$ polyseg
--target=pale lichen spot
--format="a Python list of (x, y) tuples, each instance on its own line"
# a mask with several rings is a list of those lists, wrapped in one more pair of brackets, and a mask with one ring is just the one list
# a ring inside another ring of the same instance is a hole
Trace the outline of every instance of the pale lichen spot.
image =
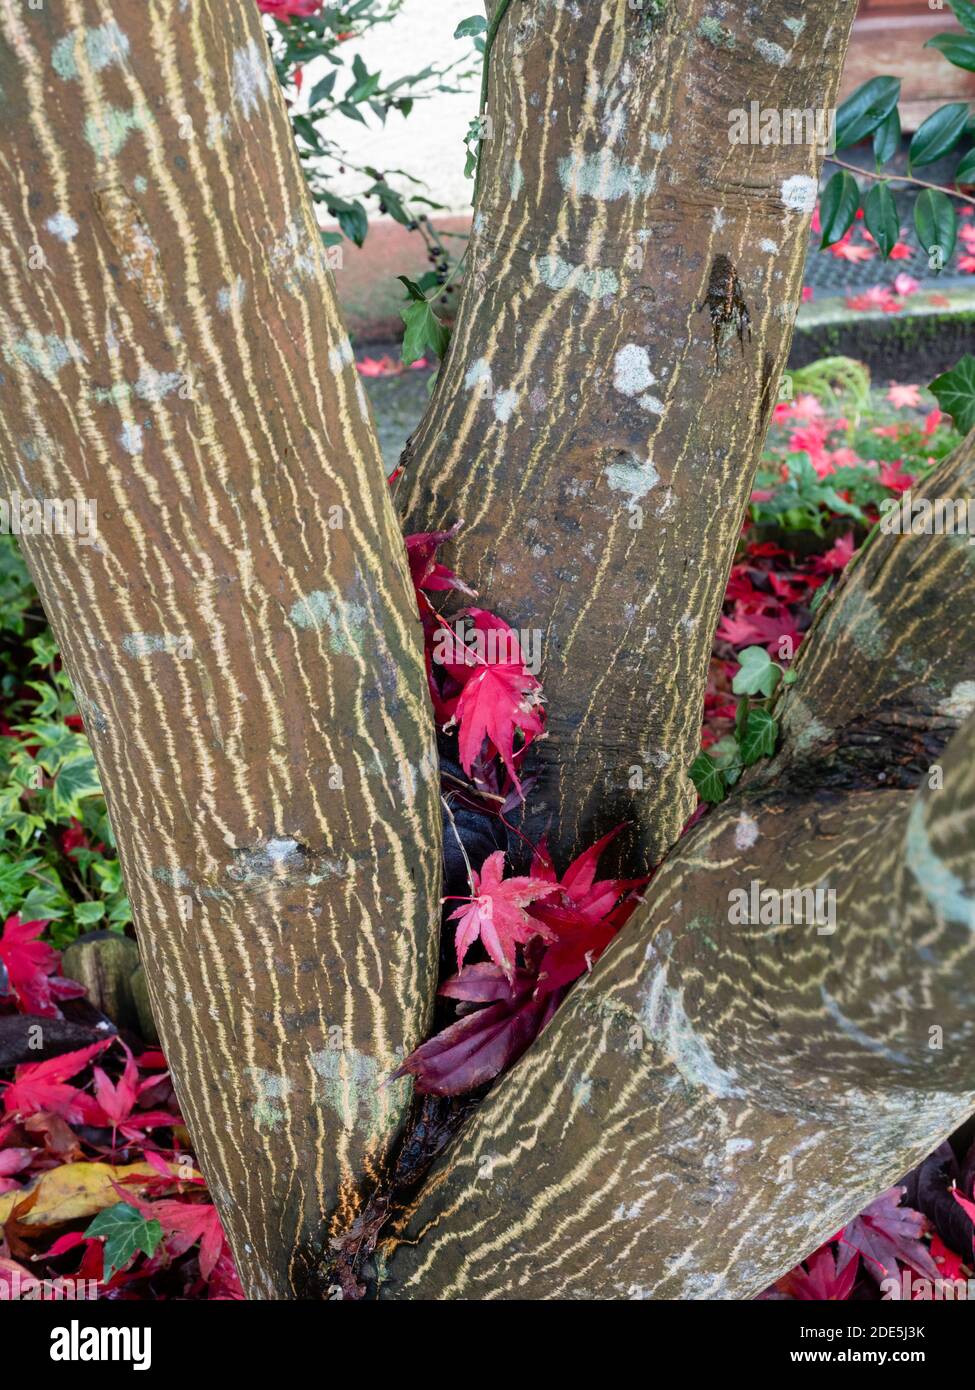
[(151, 403), (157, 403), (178, 389), (184, 380), (180, 372), (161, 372), (148, 365), (143, 367), (134, 387), (135, 394), (140, 398)]
[(87, 360), (85, 353), (73, 339), (64, 339), (55, 334), (33, 334), (16, 339), (13, 343), (3, 345), (3, 355), (6, 361), (12, 365), (18, 362), (23, 363), (50, 381), (55, 381), (62, 369), (70, 363), (80, 363)]
[(939, 702), (937, 708), (940, 713), (952, 719), (963, 720), (975, 711), (975, 680), (963, 680), (953, 686), (949, 696)]
[(303, 630), (316, 630), (327, 629), (329, 633), (329, 646), (335, 653), (349, 653), (359, 647), (364, 637), (368, 618), (365, 608), (358, 604), (321, 590), (316, 590), (303, 598), (296, 600), (289, 610), (289, 618), (294, 625)]
[(778, 243), (771, 238), (766, 237), (761, 239), (759, 243), (760, 249), (770, 254), (777, 254), (780, 249)]
[(717, 20), (710, 16), (705, 16), (698, 25), (697, 34), (715, 47), (731, 50), (735, 47), (735, 36), (721, 25)]
[(653, 193), (656, 185), (656, 171), (643, 171), (636, 166), (622, 163), (610, 149), (600, 152), (584, 154), (579, 150), (558, 160), (558, 170), (560, 181), (567, 192), (601, 201), (612, 202), (624, 197), (633, 199)]
[(464, 382), (465, 387), (469, 390), (486, 386), (490, 392), (492, 379), (492, 372), (487, 359), (482, 357), (475, 360), (465, 373)]
[(667, 984), (667, 966), (662, 964), (656, 967), (644, 991), (641, 1019), (646, 1037), (660, 1045), (668, 1062), (674, 1067), (686, 1085), (702, 1089), (719, 1098), (734, 1098), (743, 1094), (734, 1074), (719, 1064), (706, 1038), (696, 1030), (685, 1010), (682, 989), (676, 989)]
[(556, 291), (568, 288), (573, 289), (594, 300), (614, 295), (620, 286), (615, 271), (609, 268), (598, 268), (590, 269), (580, 265), (573, 265), (555, 253), (537, 259), (534, 264), (538, 277), (546, 287)]
[(136, 456), (143, 452), (143, 430), (141, 426), (130, 421), (124, 425), (119, 437), (119, 441), (123, 449), (131, 455)]
[(350, 1046), (340, 1048), (325, 1048), (310, 1054), (310, 1062), (321, 1083), (321, 1099), (332, 1111), (345, 1130), (358, 1130), (372, 1133), (380, 1128), (386, 1114), (405, 1105), (409, 1092), (407, 1079), (391, 1084), (387, 1082), (388, 1070), (381, 1067), (377, 1059), (367, 1055)]
[(224, 314), (230, 313), (234, 307), (238, 307), (243, 304), (246, 294), (246, 284), (242, 277), (238, 275), (233, 281), (221, 287), (217, 293), (217, 306), (219, 311)]
[(140, 105), (129, 110), (108, 106), (99, 109), (98, 114), (89, 116), (85, 122), (84, 131), (85, 139), (99, 159), (113, 159), (122, 149), (133, 131), (147, 128), (150, 119), (145, 108)]
[(818, 182), (808, 175), (796, 174), (783, 181), (780, 192), (783, 203), (789, 210), (803, 214), (809, 214), (814, 210), (818, 193)]
[(926, 900), (939, 916), (946, 920), (962, 924), (975, 932), (975, 894), (942, 858), (932, 843), (927, 824), (928, 801), (916, 796), (910, 811), (905, 839), (905, 861)]
[(89, 28), (79, 27), (56, 42), (51, 52), (51, 63), (58, 75), (65, 80), (77, 80), (80, 76), (78, 61), (78, 45), (82, 43), (87, 64), (93, 71), (98, 72), (114, 63), (123, 64), (130, 49), (129, 40), (116, 22), (112, 20), (102, 25)]
[(633, 502), (641, 501), (659, 481), (659, 475), (650, 458), (642, 460), (631, 454), (624, 454), (618, 457), (605, 468), (604, 475), (608, 486), (614, 491), (623, 494)]
[(513, 202), (519, 197), (524, 185), (524, 174), (519, 160), (513, 160), (509, 180), (510, 195)]
[(152, 875), (156, 880), (174, 888), (192, 888), (192, 881), (188, 874), (181, 868), (172, 869), (168, 866), (157, 866), (152, 871)]
[(289, 1079), (257, 1066), (245, 1068), (255, 1086), (256, 1098), (252, 1105), (252, 1115), (259, 1129), (276, 1129), (287, 1117), (286, 1102), (291, 1090), (291, 1083)]
[(354, 351), (350, 340), (346, 335), (337, 345), (330, 350), (328, 362), (330, 370), (337, 375), (354, 363)]
[(506, 389), (498, 392), (493, 399), (493, 406), (495, 418), (501, 423), (508, 423), (518, 403), (518, 392), (512, 389)]
[(616, 353), (614, 360), (614, 388), (626, 396), (637, 396), (656, 383), (656, 377), (650, 367), (650, 360), (648, 350), (639, 344), (627, 344)]
[(304, 294), (303, 282), (313, 279), (323, 274), (327, 267), (324, 250), (319, 239), (310, 237), (306, 224), (300, 216), (295, 216), (285, 227), (269, 248), (269, 260), (272, 273), (283, 281), (290, 292), (297, 295)]
[(76, 237), (79, 231), (78, 223), (67, 213), (60, 211), (47, 219), (45, 225), (48, 231), (67, 244)]
[(736, 848), (741, 851), (751, 848), (756, 842), (759, 837), (759, 827), (754, 818), (743, 811), (738, 818), (736, 825), (734, 840)]
[(234, 99), (247, 117), (253, 114), (264, 100), (268, 99), (270, 87), (267, 71), (267, 55), (254, 39), (250, 39), (246, 44), (235, 50), (232, 62), (233, 73), (232, 78)]
[(781, 67), (786, 65), (789, 60), (789, 54), (782, 46), (763, 37), (754, 40), (754, 48), (763, 60), (773, 65)]

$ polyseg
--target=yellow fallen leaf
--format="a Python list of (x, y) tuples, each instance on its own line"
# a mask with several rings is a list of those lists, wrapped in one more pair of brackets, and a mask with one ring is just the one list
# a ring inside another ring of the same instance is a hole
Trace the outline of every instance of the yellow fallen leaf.
[[(140, 1195), (149, 1180), (160, 1175), (149, 1164), (142, 1162), (119, 1166), (101, 1163), (80, 1162), (61, 1166), (43, 1173), (30, 1187), (0, 1195), (0, 1226), (7, 1221), (16, 1205), (32, 1192), (39, 1189), (38, 1199), (22, 1219), (25, 1225), (54, 1226), (91, 1216), (123, 1199), (112, 1184), (132, 1177), (144, 1177), (146, 1181), (127, 1185)], [(200, 1177), (195, 1169), (191, 1174), (170, 1164), (169, 1168), (173, 1175)]]

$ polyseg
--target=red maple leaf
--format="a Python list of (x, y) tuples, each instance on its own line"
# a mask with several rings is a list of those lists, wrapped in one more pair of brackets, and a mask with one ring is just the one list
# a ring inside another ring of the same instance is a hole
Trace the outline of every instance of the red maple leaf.
[(539, 967), (539, 992), (543, 994), (562, 988), (593, 967), (615, 934), (638, 905), (639, 898), (620, 899), (648, 882), (648, 876), (626, 880), (619, 879), (595, 880), (598, 862), (604, 849), (625, 827), (621, 823), (572, 861), (559, 883), (544, 840), (539, 845), (532, 868), (533, 877), (559, 884), (560, 892), (533, 905), (529, 913), (551, 929), (554, 939), (545, 951)]
[(180, 1115), (164, 1110), (151, 1110), (135, 1111), (135, 1105), (140, 1095), (148, 1089), (157, 1085), (161, 1078), (154, 1074), (140, 1080), (136, 1063), (128, 1046), (121, 1042), (127, 1056), (122, 1075), (116, 1083), (112, 1082), (101, 1067), (93, 1067), (95, 1096), (102, 1113), (101, 1124), (112, 1128), (114, 1141), (114, 1131), (119, 1130), (129, 1140), (136, 1141), (144, 1139), (146, 1131), (153, 1128), (168, 1127), (181, 1123)]
[(486, 643), (487, 657), (483, 659), (474, 651), (454, 640), (446, 666), (451, 675), (464, 683), (451, 721), (458, 724), (459, 761), (469, 776), (486, 739), (497, 752), (517, 788), (521, 787), (514, 760), (514, 734), (520, 729), (527, 745), (544, 732), (544, 712), (541, 708), (541, 684), (525, 665), (516, 635), (505, 622), (484, 610), (470, 609), (467, 614), (473, 619), (475, 630)]
[(504, 880), (505, 854), (499, 849), (487, 858), (480, 872), (472, 871), (474, 893), (470, 900), (450, 914), (450, 920), (456, 920), (456, 953), (459, 970), (462, 966), (468, 950), (478, 938), (491, 958), (509, 981), (514, 978), (515, 947), (539, 936), (551, 940), (554, 935), (548, 927), (528, 915), (525, 908), (541, 897), (552, 894), (553, 888), (550, 882), (526, 876), (518, 876)]
[(879, 1284), (885, 1278), (899, 1276), (899, 1260), (930, 1280), (941, 1277), (927, 1247), (920, 1239), (929, 1224), (921, 1213), (899, 1205), (906, 1188), (895, 1186), (876, 1199), (839, 1234), (840, 1247), (837, 1260), (838, 1271), (842, 1271), (858, 1252), (863, 1256), (866, 1267)]
[(517, 969), (509, 980), (501, 966), (484, 962), (468, 965), (442, 985), (438, 993), (457, 1000), (470, 1011), (412, 1052), (394, 1075), (413, 1074), (418, 1093), (442, 1096), (458, 1095), (487, 1083), (519, 1058), (550, 1019), (562, 997), (556, 993), (535, 997), (537, 978), (533, 970)]
[(436, 553), (440, 545), (454, 538), (464, 523), (459, 520), (454, 526), (447, 530), (409, 535), (405, 537), (409, 567), (415, 590), (440, 591), (455, 589), (471, 596), (475, 593), (446, 566), (436, 560)]
[[(21, 922), (17, 914), (6, 919), (0, 945), (0, 962), (6, 970), (0, 972), (0, 994), (13, 993), (19, 1009), (23, 1012), (44, 1017), (62, 1017), (55, 1000), (82, 997), (85, 993), (84, 987), (76, 981), (64, 979), (57, 974), (60, 967), (60, 955), (52, 946), (37, 939), (48, 923), (44, 920)], [(4, 973), (10, 988), (4, 988)]]
[[(955, 1199), (975, 1226), (975, 1203), (962, 1195), (957, 1189), (953, 1189), (953, 1195)], [(972, 1252), (975, 1256), (975, 1229), (973, 1229), (973, 1248)]]
[(49, 1111), (71, 1123), (101, 1125), (105, 1120), (96, 1099), (67, 1082), (115, 1040), (111, 1037), (87, 1047), (37, 1063), (18, 1066), (13, 1083), (2, 1082), (4, 1107), (7, 1112), (28, 1116), (43, 1111)]
[(778, 1287), (791, 1298), (802, 1301), (844, 1301), (849, 1299), (859, 1269), (859, 1253), (855, 1252), (841, 1267), (839, 1259), (835, 1259), (830, 1249), (827, 1245), (805, 1260), (805, 1266), (799, 1265), (778, 1282)]
[(174, 1198), (147, 1201), (119, 1186), (118, 1189), (124, 1200), (134, 1206), (148, 1219), (158, 1219), (163, 1229), (163, 1239), (166, 1255), (173, 1260), (200, 1242), (199, 1264), (202, 1277), (208, 1281), (223, 1250), (225, 1238), (216, 1208), (212, 1204), (189, 1201)]

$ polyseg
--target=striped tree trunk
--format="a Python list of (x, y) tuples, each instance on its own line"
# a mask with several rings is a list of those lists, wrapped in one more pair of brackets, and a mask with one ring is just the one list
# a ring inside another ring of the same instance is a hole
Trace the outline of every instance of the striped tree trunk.
[(189, 1127), (250, 1295), (283, 1298), (300, 1291), (332, 1233), (354, 1218), (361, 1191), (378, 1177), (409, 1100), (407, 1083), (381, 1084), (427, 1029), (436, 971), (440, 848), (437, 763), (415, 606), (373, 427), (345, 331), (255, 5), (148, 0), (138, 5), (66, 0), (34, 12), (16, 0), (0, 2), (0, 219), (0, 454), (7, 493), (91, 499), (97, 506), (97, 541), (25, 536), (25, 553), (69, 670), (105, 787), (159, 1029)]
[[(428, 1026), (436, 969), (439, 828), (433, 731), (402, 543), (255, 8), (202, 0), (68, 0), (39, 9), (0, 0), (0, 468), (7, 493), (95, 500), (97, 542), (25, 538), (27, 557), (65, 656), (103, 778), (161, 1032), (193, 1139), (252, 1297), (300, 1297), (394, 1153), (410, 1095), (383, 1080)], [(384, 1297), (743, 1296), (780, 1274), (972, 1111), (972, 722), (972, 634), (949, 627), (943, 592), (973, 590), (969, 549), (914, 536), (875, 542), (810, 637), (782, 712), (783, 748), (664, 861), (643, 909), (446, 1154), (387, 1242)], [(550, 725), (530, 827), (549, 826), (560, 859), (626, 815), (637, 827), (623, 854), (634, 864), (658, 861), (673, 845), (694, 799), (688, 782), (713, 631), (796, 311), (820, 154), (810, 145), (731, 145), (728, 117), (748, 107), (821, 111), (832, 106), (854, 7), (852, 0), (786, 0), (774, 6), (654, 0), (498, 0), (474, 241), (459, 324), (429, 412), (407, 451), (406, 510), (413, 529), (467, 518), (453, 560), (512, 625), (542, 628)], [(752, 883), (833, 891), (836, 932), (729, 922), (729, 894)], [(973, 484), (971, 440), (928, 486), (961, 493)]]

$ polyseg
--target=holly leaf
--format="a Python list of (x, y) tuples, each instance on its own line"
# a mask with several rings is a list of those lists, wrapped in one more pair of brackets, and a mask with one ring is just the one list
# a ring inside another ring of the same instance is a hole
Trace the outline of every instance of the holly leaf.
[(744, 733), (739, 739), (742, 762), (749, 767), (761, 758), (770, 756), (774, 753), (778, 735), (778, 723), (768, 711), (762, 708), (756, 708), (749, 711)]
[(696, 757), (689, 770), (689, 775), (703, 801), (713, 804), (721, 803), (727, 795), (727, 787), (724, 775), (709, 754), (702, 752)]
[(525, 908), (538, 899), (553, 894), (553, 883), (528, 876), (517, 876), (504, 881), (505, 854), (500, 849), (489, 856), (480, 872), (472, 871), (474, 894), (468, 902), (451, 913), (450, 920), (456, 921), (456, 956), (459, 970), (471, 945), (478, 939), (491, 958), (502, 970), (509, 981), (513, 979), (516, 947), (538, 936), (551, 941), (555, 935), (549, 927), (528, 915)]
[(743, 649), (738, 655), (740, 666), (732, 681), (732, 692), (737, 695), (753, 695), (760, 694), (767, 697), (773, 693), (781, 676), (780, 668), (772, 661), (765, 647), (751, 646)]
[(129, 1203), (121, 1202), (99, 1213), (84, 1231), (85, 1238), (103, 1237), (104, 1244), (105, 1278), (109, 1281), (113, 1274), (127, 1265), (139, 1251), (150, 1257), (155, 1253), (163, 1234), (161, 1223), (155, 1219), (148, 1219)]
[(936, 398), (941, 409), (951, 416), (958, 430), (965, 434), (975, 426), (975, 357), (967, 353), (947, 372), (940, 375), (931, 382), (929, 388)]

